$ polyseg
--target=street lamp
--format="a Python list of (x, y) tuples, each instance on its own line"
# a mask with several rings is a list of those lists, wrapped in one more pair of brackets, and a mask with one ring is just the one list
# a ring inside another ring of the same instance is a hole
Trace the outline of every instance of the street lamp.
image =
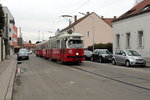
[[(92, 17), (92, 36), (93, 34), (92, 39), (92, 45), (93, 43), (92, 49), (94, 52), (94, 17), (93, 16), (89, 16), (91, 19)], [(86, 16), (86, 14), (80, 12), (78, 13)]]
[[(67, 17), (71, 18), (73, 16), (69, 15), (62, 15), (60, 16), (66, 18)], [(69, 18), (69, 26), (71, 24), (71, 20)]]

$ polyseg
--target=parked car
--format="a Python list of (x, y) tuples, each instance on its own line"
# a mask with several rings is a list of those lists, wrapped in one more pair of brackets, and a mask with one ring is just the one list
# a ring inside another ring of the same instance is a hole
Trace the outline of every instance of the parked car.
[(106, 49), (95, 49), (92, 55), (91, 60), (93, 61), (97, 61), (101, 63), (104, 62), (111, 62), (112, 58), (112, 54)]
[(85, 60), (91, 60), (92, 52), (93, 51), (85, 50), (84, 51)]
[(142, 56), (137, 52), (134, 50), (116, 50), (115, 54), (113, 55), (112, 62), (113, 66), (114, 65), (118, 63), (119, 64), (123, 64), (127, 66), (127, 67), (131, 66), (136, 65), (146, 66), (146, 62)]
[(27, 49), (20, 49), (17, 55), (17, 59), (20, 60), (24, 59), (29, 60), (29, 56), (28, 51)]
[(28, 54), (32, 54), (32, 50), (30, 50), (29, 49)]

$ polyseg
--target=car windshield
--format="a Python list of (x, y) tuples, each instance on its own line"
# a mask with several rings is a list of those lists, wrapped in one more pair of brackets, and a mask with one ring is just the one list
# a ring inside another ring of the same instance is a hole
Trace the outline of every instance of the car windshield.
[(101, 53), (99, 54), (112, 54), (107, 50), (103, 50), (99, 52)]
[(69, 40), (68, 45), (69, 48), (83, 48), (83, 41), (81, 40)]
[(27, 53), (27, 50), (20, 50), (20, 53)]
[(141, 56), (139, 53), (133, 50), (127, 50), (127, 54), (130, 56)]
[(92, 51), (84, 51), (84, 54), (92, 54)]

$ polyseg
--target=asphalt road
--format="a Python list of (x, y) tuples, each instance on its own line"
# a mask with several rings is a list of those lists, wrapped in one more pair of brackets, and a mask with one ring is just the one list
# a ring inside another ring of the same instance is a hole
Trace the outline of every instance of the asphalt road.
[(115, 66), (111, 64), (105, 63), (101, 64), (101, 63), (86, 61), (83, 64), (79, 65), (64, 65), (54, 62), (38, 57), (34, 56), (30, 56), (30, 60), (22, 61), (21, 60), (22, 64), (18, 64), (18, 68), (21, 68), (21, 72), (16, 74), (16, 76), (13, 95), (13, 100), (150, 100), (150, 68), (133, 67), (129, 68), (122, 66)]

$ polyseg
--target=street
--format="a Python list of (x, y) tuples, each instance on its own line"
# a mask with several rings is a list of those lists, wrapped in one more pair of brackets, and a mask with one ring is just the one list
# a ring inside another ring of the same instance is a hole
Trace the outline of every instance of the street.
[(110, 63), (101, 63), (86, 61), (82, 63), (84, 64), (78, 65), (68, 65), (60, 64), (56, 62), (48, 60), (45, 59), (40, 57), (36, 57), (35, 55), (30, 55), (30, 59), (29, 60), (19, 61), (18, 65), (19, 71), (16, 75), (13, 94), (13, 100), (149, 100), (150, 98), (150, 68), (148, 67), (143, 68), (141, 67), (133, 67), (127, 68), (129, 67), (121, 66), (117, 65), (115, 66)]

